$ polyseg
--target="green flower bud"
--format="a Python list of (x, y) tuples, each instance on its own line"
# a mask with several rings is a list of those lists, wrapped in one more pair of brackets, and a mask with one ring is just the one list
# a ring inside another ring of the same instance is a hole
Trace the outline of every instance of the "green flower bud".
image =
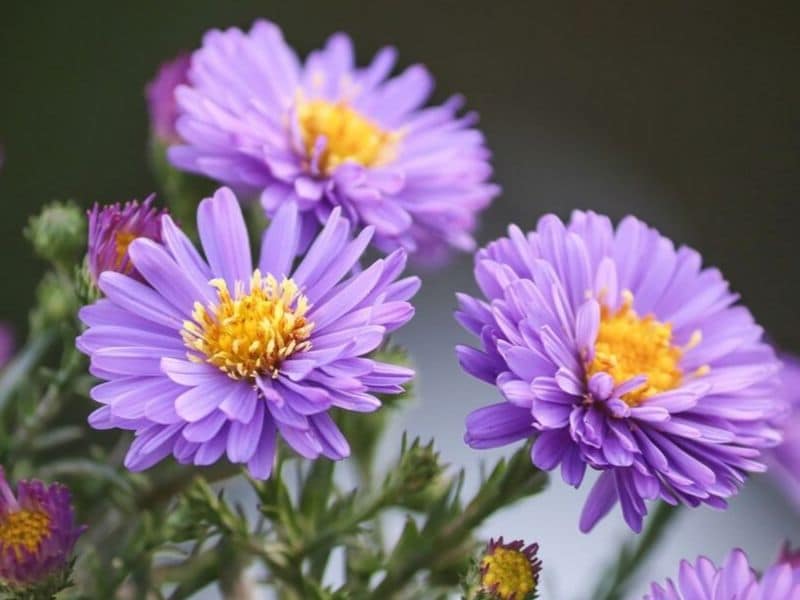
[(388, 476), (386, 486), (391, 492), (397, 504), (412, 507), (417, 506), (419, 498), (427, 496), (429, 492), (437, 490), (440, 479), (445, 467), (439, 462), (439, 453), (434, 450), (433, 441), (425, 445), (421, 444), (417, 437), (409, 447), (404, 439), (399, 462), (396, 469)]
[(30, 240), (37, 255), (46, 260), (56, 263), (68, 263), (76, 260), (86, 245), (86, 220), (82, 211), (72, 200), (64, 202), (54, 202), (46, 206), (40, 214), (31, 218), (25, 232), (26, 237)]

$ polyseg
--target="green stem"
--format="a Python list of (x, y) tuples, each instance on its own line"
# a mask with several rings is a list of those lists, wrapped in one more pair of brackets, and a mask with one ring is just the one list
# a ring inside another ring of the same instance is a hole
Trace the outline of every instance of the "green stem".
[(413, 581), (415, 573), (426, 569), (432, 572), (453, 565), (459, 560), (469, 556), (474, 550), (471, 540), (471, 533), (488, 517), (500, 509), (510, 505), (522, 498), (539, 493), (545, 488), (548, 480), (547, 473), (532, 468), (529, 462), (529, 445), (526, 444), (507, 460), (498, 464), (492, 473), (462, 512), (441, 529), (423, 530), (420, 534), (432, 540), (410, 557), (395, 561), (390, 559), (385, 577), (368, 597), (374, 600), (382, 600), (399, 597), (404, 587)]
[(62, 405), (62, 393), (72, 382), (74, 377), (83, 367), (82, 356), (71, 346), (65, 346), (63, 353), (60, 368), (37, 404), (35, 412), (22, 423), (13, 437), (13, 447), (16, 455), (24, 455), (28, 453), (40, 433), (46, 430), (51, 421), (57, 417)]
[(325, 548), (331, 547), (341, 541), (341, 536), (349, 533), (356, 529), (360, 524), (375, 518), (380, 511), (391, 503), (391, 498), (386, 494), (380, 494), (364, 504), (360, 510), (354, 511), (348, 519), (334, 521), (331, 526), (323, 530), (317, 535), (300, 543), (294, 550), (294, 555), (300, 559), (311, 552), (317, 552)]
[(196, 469), (184, 466), (178, 471), (172, 473), (160, 481), (154, 482), (153, 487), (142, 493), (137, 502), (139, 510), (146, 510), (170, 500), (192, 482), (196, 476), (202, 476), (209, 484), (236, 476), (241, 470), (241, 466), (223, 462), (219, 462), (214, 465), (203, 469)]
[(219, 554), (215, 548), (193, 556), (191, 561), (176, 565), (165, 566), (156, 568), (154, 579), (158, 585), (169, 582), (180, 582), (176, 589), (169, 595), (169, 600), (178, 600), (187, 598), (207, 585), (215, 581), (219, 574), (220, 565)]
[(614, 564), (609, 566), (590, 597), (594, 600), (618, 600), (623, 598), (633, 577), (659, 542), (662, 533), (679, 512), (679, 508), (660, 501), (652, 515), (648, 520), (645, 531), (635, 539), (633, 544), (627, 544), (620, 552)]
[(51, 330), (47, 330), (30, 338), (20, 352), (11, 360), (0, 374), (0, 413), (4, 410), (12, 394), (20, 384), (27, 380), (30, 372), (40, 361), (57, 338), (57, 333)]
[(497, 506), (495, 502), (487, 497), (479, 495), (467, 506), (465, 510), (446, 527), (436, 534), (432, 543), (423, 548), (409, 560), (390, 566), (384, 579), (372, 592), (369, 597), (374, 600), (382, 600), (395, 597), (398, 592), (413, 579), (413, 575), (422, 569), (435, 566), (442, 554), (462, 545), (474, 529), (496, 510)]

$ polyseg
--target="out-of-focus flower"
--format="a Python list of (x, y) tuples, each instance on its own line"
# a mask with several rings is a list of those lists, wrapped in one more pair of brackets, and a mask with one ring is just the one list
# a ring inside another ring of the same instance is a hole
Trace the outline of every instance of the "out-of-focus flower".
[(11, 329), (6, 323), (0, 323), (0, 369), (10, 360), (14, 350), (14, 337)]
[(537, 591), (542, 562), (537, 556), (539, 547), (537, 543), (526, 546), (522, 540), (505, 543), (501, 536), (498, 540), (491, 539), (480, 562), (480, 581), (481, 591), (489, 598), (493, 600), (531, 600), (537, 597)]
[(48, 579), (64, 580), (70, 565), (73, 548), (84, 527), (76, 525), (69, 491), (65, 486), (55, 483), (48, 485), (36, 480), (18, 482), (16, 497), (9, 485), (4, 472), (0, 466), (0, 582), (12, 588), (28, 588), (46, 584)]
[(725, 498), (735, 494), (749, 471), (761, 471), (760, 449), (776, 445), (781, 439), (771, 422), (780, 412), (780, 403), (774, 396), (779, 364), (747, 308), (733, 305), (737, 299), (717, 269), (701, 269), (701, 255), (685, 246), (675, 250), (672, 242), (633, 217), (625, 218), (615, 231), (607, 217), (576, 211), (566, 227), (556, 216), (544, 216), (528, 236), (512, 225), (508, 237), (497, 240), (476, 255), (475, 276), (487, 302), (461, 294), (457, 320), (482, 341), (482, 348), (458, 347), (460, 364), (470, 374), (498, 386), (506, 401), (474, 411), (467, 419), (466, 443), (475, 448), (490, 448), (533, 437), (532, 460), (540, 469), (551, 470), (560, 465), (563, 480), (576, 487), (581, 484), (587, 465), (603, 471), (587, 500), (579, 526), (586, 532), (620, 500), (624, 519), (637, 532), (647, 511), (645, 500), (659, 498), (674, 504), (726, 506)]
[(800, 510), (800, 359), (787, 354), (780, 355), (784, 367), (781, 371), (781, 393), (788, 405), (788, 418), (781, 423), (783, 430), (783, 442), (771, 452), (769, 456), (770, 473), (774, 475), (796, 507)]
[(405, 265), (405, 251), (399, 250), (348, 277), (374, 233), (370, 227), (350, 241), (347, 222), (336, 209), (301, 261), (294, 267), (301, 226), (296, 206), (289, 204), (279, 210), (263, 238), (259, 262), (254, 270), (243, 215), (234, 194), (224, 187), (198, 207), (198, 229), (207, 260), (203, 260), (187, 238), (167, 215), (161, 219), (163, 246), (149, 239), (137, 239), (129, 248), (131, 261), (147, 285), (114, 271), (102, 274), (98, 284), (106, 298), (82, 310), (80, 316), (89, 329), (77, 339), (78, 348), (91, 356), (91, 373), (108, 381), (95, 387), (90, 395), (104, 406), (89, 417), (94, 428), (123, 428), (137, 432), (124, 464), (132, 470), (145, 469), (172, 453), (178, 461), (203, 465), (215, 462), (226, 452), (230, 462), (246, 464), (253, 477), (268, 478), (272, 468), (277, 432), (303, 457), (340, 459), (348, 455), (350, 447), (329, 415), (330, 407), (367, 412), (381, 406), (374, 394), (400, 393), (414, 371), (364, 357), (382, 343), (384, 336), (409, 320), (414, 312), (407, 300), (418, 290), (418, 278), (397, 279)]
[(700, 557), (693, 563), (686, 561), (681, 562), (677, 581), (668, 579), (664, 586), (653, 583), (649, 594), (643, 600), (797, 600), (800, 596), (800, 570), (788, 563), (779, 561), (771, 567), (760, 577), (749, 564), (747, 556), (741, 549), (732, 550), (723, 565), (719, 568), (708, 558)]
[(128, 251), (133, 240), (142, 237), (157, 241), (161, 240), (161, 222), (166, 212), (152, 206), (155, 196), (151, 195), (141, 204), (136, 200), (128, 201), (123, 206), (119, 203), (103, 206), (95, 205), (88, 213), (89, 228), (88, 235), (88, 265), (90, 274), (96, 285), (101, 274), (107, 270), (125, 274), (141, 281), (141, 277), (131, 262)]
[(488, 182), (492, 171), (482, 133), (472, 127), (477, 119), (474, 113), (457, 116), (463, 100), (456, 96), (439, 106), (422, 108), (433, 90), (433, 78), (421, 64), (410, 67), (397, 77), (389, 78), (396, 59), (394, 48), (383, 48), (366, 68), (356, 68), (351, 39), (342, 33), (333, 35), (322, 50), (314, 51), (302, 65), (275, 24), (259, 20), (248, 33), (235, 28), (206, 33), (202, 48), (193, 54), (188, 86), (179, 86), (176, 95), (181, 115), (176, 126), (186, 145), (170, 148), (169, 157), (175, 166), (207, 176), (238, 188), (260, 192), (262, 204), (270, 216), (286, 203), (297, 204), (303, 221), (301, 247), (338, 206), (354, 226), (375, 226), (374, 244), (387, 252), (401, 246), (425, 261), (439, 260), (449, 248), (473, 250), (477, 214), (500, 192), (497, 186)]
[(793, 549), (788, 541), (785, 541), (781, 549), (777, 562), (779, 564), (789, 564), (795, 572), (800, 572), (800, 548), (796, 549)]
[(179, 142), (180, 138), (175, 127), (178, 114), (175, 92), (177, 86), (188, 83), (187, 74), (192, 60), (188, 53), (182, 53), (173, 59), (162, 64), (153, 80), (146, 86), (145, 95), (147, 100), (151, 132), (159, 142), (168, 145)]

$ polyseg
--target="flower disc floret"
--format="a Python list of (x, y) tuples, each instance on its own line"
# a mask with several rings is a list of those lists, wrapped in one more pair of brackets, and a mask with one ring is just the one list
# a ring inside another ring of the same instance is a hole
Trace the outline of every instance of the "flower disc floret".
[(296, 353), (309, 350), (311, 346), (309, 338), (314, 325), (305, 319), (309, 308), (308, 299), (300, 293), (296, 284), (289, 278), (279, 283), (272, 274), (264, 277), (256, 270), (250, 280), (248, 289), (242, 282), (237, 282), (233, 296), (224, 279), (214, 279), (209, 283), (217, 292), (217, 301), (206, 307), (199, 302), (195, 303), (191, 321), (183, 322), (183, 341), (193, 352), (189, 354), (190, 360), (207, 362), (216, 366), (232, 378), (253, 380), (261, 374), (277, 378), (281, 362)]

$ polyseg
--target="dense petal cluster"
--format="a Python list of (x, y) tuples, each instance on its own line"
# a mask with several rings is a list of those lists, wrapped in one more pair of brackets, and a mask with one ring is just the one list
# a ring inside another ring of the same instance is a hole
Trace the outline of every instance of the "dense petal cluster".
[(783, 558), (764, 572), (760, 577), (749, 564), (747, 556), (743, 551), (737, 549), (730, 552), (724, 564), (718, 568), (709, 558), (700, 557), (693, 563), (682, 561), (680, 567), (677, 581), (668, 579), (664, 586), (653, 583), (650, 592), (643, 600), (795, 600), (800, 597), (800, 568)]
[(482, 591), (494, 600), (532, 600), (537, 597), (537, 592), (542, 563), (537, 554), (540, 547), (536, 543), (527, 545), (521, 540), (505, 543), (502, 536), (496, 540), (490, 540), (480, 562), (480, 583)]
[(191, 60), (189, 54), (184, 53), (161, 65), (155, 77), (146, 87), (145, 94), (148, 106), (151, 132), (159, 141), (165, 144), (172, 144), (180, 141), (176, 128), (176, 123), (178, 112), (175, 91), (178, 86), (188, 82), (187, 75)]
[(498, 187), (488, 182), (492, 171), (482, 133), (474, 128), (475, 114), (457, 115), (463, 102), (457, 96), (438, 106), (423, 108), (431, 93), (434, 81), (424, 66), (413, 65), (396, 77), (390, 77), (397, 56), (393, 48), (383, 48), (366, 68), (355, 67), (351, 38), (335, 33), (322, 49), (311, 53), (302, 64), (275, 24), (259, 20), (248, 33), (235, 28), (206, 33), (202, 47), (193, 54), (188, 86), (179, 87), (176, 94), (180, 112), (177, 128), (186, 145), (171, 148), (169, 156), (174, 166), (210, 177), (233, 187), (258, 193), (269, 216), (290, 201), (300, 209), (305, 240), (324, 223), (337, 205), (354, 226), (375, 226), (374, 244), (387, 252), (401, 246), (427, 262), (441, 258), (448, 248), (472, 250), (476, 215), (498, 194)]
[(130, 257), (143, 282), (116, 272), (104, 272), (98, 283), (106, 297), (79, 313), (88, 330), (78, 338), (78, 347), (91, 357), (91, 373), (107, 381), (93, 388), (91, 396), (103, 406), (91, 415), (90, 422), (95, 428), (123, 428), (137, 434), (124, 463), (133, 471), (147, 468), (171, 454), (180, 462), (204, 465), (217, 461), (225, 452), (232, 463), (244, 463), (256, 479), (270, 476), (278, 433), (300, 456), (340, 459), (348, 455), (350, 447), (328, 413), (332, 406), (351, 411), (373, 411), (381, 405), (374, 394), (397, 394), (413, 375), (411, 370), (369, 359), (366, 355), (380, 346), (387, 334), (411, 319), (413, 308), (407, 301), (420, 286), (417, 277), (398, 279), (405, 266), (405, 251), (399, 250), (361, 270), (354, 270), (373, 233), (370, 227), (351, 240), (348, 225), (338, 209), (332, 212), (325, 226), (301, 260), (296, 261), (301, 225), (297, 208), (289, 203), (278, 211), (264, 235), (256, 269), (253, 265), (243, 214), (233, 193), (224, 187), (198, 207), (198, 228), (205, 260), (167, 215), (162, 219), (161, 244), (142, 238), (131, 243)]
[(800, 359), (794, 356), (783, 354), (780, 358), (784, 364), (781, 373), (781, 395), (787, 401), (788, 411), (786, 420), (781, 423), (783, 431), (783, 442), (769, 454), (770, 473), (776, 477), (788, 496), (800, 511)]
[(132, 241), (140, 237), (160, 241), (162, 217), (167, 213), (152, 206), (155, 196), (151, 195), (141, 204), (136, 200), (128, 201), (123, 205), (119, 203), (103, 206), (95, 204), (88, 214), (88, 252), (87, 261), (92, 280), (97, 283), (101, 274), (107, 270), (125, 274), (140, 280), (142, 278), (132, 264), (128, 251)]
[(67, 568), (76, 542), (85, 528), (76, 524), (69, 491), (65, 486), (55, 483), (48, 485), (36, 480), (18, 482), (16, 496), (7, 482), (4, 471), (0, 467), (0, 581), (13, 587), (22, 587), (35, 584)]
[(468, 417), (466, 442), (474, 448), (490, 448), (533, 437), (532, 462), (546, 471), (561, 466), (562, 479), (576, 487), (581, 484), (587, 465), (603, 471), (589, 497), (581, 519), (581, 529), (587, 531), (620, 500), (625, 521), (637, 532), (647, 511), (645, 500), (659, 498), (670, 503), (724, 507), (726, 498), (736, 493), (747, 471), (761, 471), (760, 450), (777, 444), (781, 437), (771, 424), (782, 404), (773, 397), (779, 363), (746, 308), (735, 305), (737, 299), (717, 269), (702, 267), (700, 254), (686, 247), (676, 249), (670, 241), (634, 217), (625, 218), (615, 230), (608, 218), (589, 212), (575, 212), (567, 226), (553, 215), (542, 217), (535, 231), (526, 235), (512, 225), (508, 237), (495, 241), (476, 255), (475, 276), (486, 300), (459, 295), (458, 321), (481, 340), (481, 348), (458, 347), (461, 366), (473, 376), (498, 386), (506, 401), (479, 409)]

